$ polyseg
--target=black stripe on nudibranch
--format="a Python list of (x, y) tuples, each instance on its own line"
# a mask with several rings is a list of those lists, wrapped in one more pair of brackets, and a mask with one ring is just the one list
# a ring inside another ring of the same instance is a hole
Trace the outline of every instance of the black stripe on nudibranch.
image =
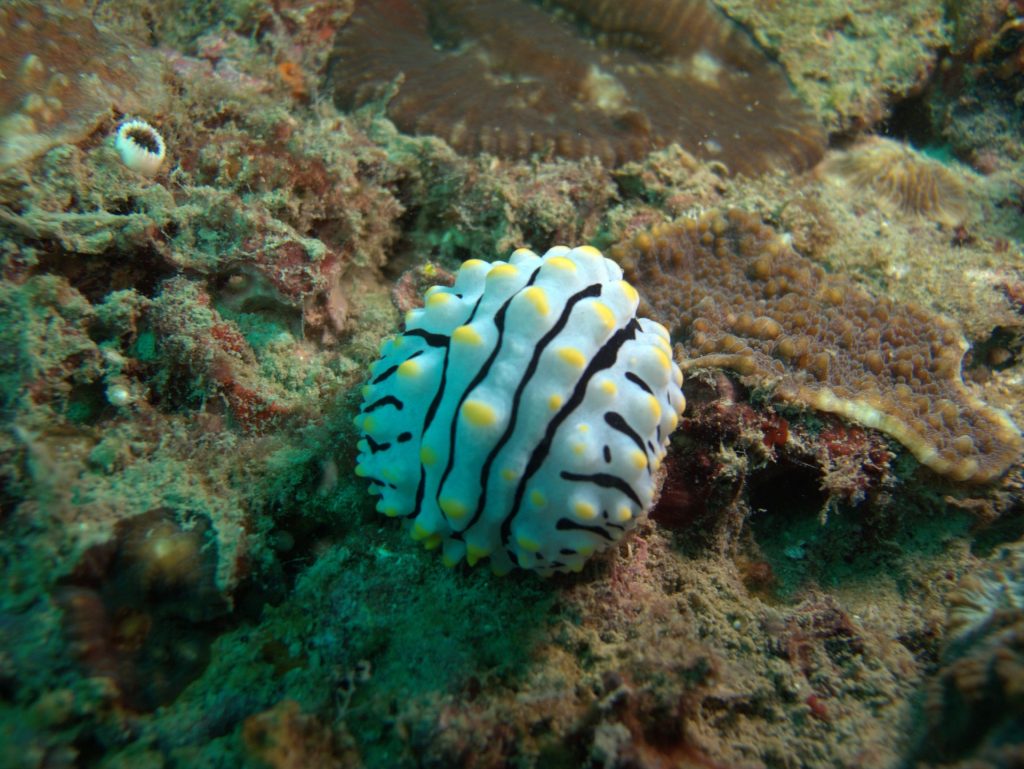
[(632, 371), (625, 372), (625, 378), (638, 386), (649, 394), (654, 395), (654, 392), (650, 386), (640, 377)]
[(398, 443), (402, 443), (407, 442), (412, 439), (413, 436), (411, 432), (402, 432), (397, 436), (396, 440)]
[(399, 399), (393, 395), (387, 395), (367, 405), (362, 409), (362, 413), (369, 413), (377, 409), (387, 405), (392, 405), (398, 410), (404, 409), (404, 405)]
[(606, 463), (611, 463), (612, 459), (612, 456), (610, 448), (606, 443), (603, 448), (603, 457)]
[(556, 522), (556, 529), (562, 531), (572, 530), (575, 531), (586, 531), (604, 538), (610, 541), (614, 540), (603, 525), (585, 525), (563, 517)]
[(620, 477), (606, 473), (599, 473), (583, 474), (566, 471), (561, 471), (560, 475), (563, 479), (571, 481), (592, 483), (600, 487), (616, 489), (626, 496), (639, 507), (643, 506), (633, 487)]
[(447, 335), (430, 332), (423, 329), (414, 329), (405, 332), (404, 336), (411, 337), (422, 338), (428, 346), (435, 347), (445, 347), (449, 342), (449, 338)]
[(640, 450), (647, 454), (642, 437), (630, 426), (622, 415), (617, 412), (606, 412), (604, 415), (605, 422), (611, 427), (626, 436), (635, 443)]
[[(512, 519), (517, 515), (529, 481), (540, 468), (548, 457), (555, 434), (563, 422), (583, 403), (589, 383), (598, 372), (610, 368), (615, 364), (620, 348), (627, 342), (635, 338), (641, 327), (634, 317), (624, 327), (615, 331), (605, 344), (601, 347), (591, 359), (570, 396), (548, 424), (544, 436), (534, 449), (516, 488), (511, 509), (502, 521), (501, 528), (502, 543), (507, 543), (510, 537)], [(635, 499), (635, 494), (630, 488), (630, 493)]]
[(501, 451), (511, 438), (517, 425), (523, 393), (538, 369), (541, 356), (548, 347), (564, 330), (576, 305), (585, 299), (601, 295), (601, 284), (592, 284), (572, 295), (567, 301), (559, 317), (549, 330), (538, 341), (513, 395), (508, 422), (504, 431), (486, 458), (481, 468), (480, 477), (481, 492), (478, 497), (476, 509), (463, 530), (467, 530), (479, 520), (486, 506), (488, 491), (488, 482), (494, 462)]
[[(392, 376), (397, 370), (401, 364), (394, 364), (371, 381), (372, 384), (378, 384)], [(423, 350), (418, 350), (405, 359), (403, 363), (418, 357), (423, 354)]]
[(372, 455), (381, 451), (386, 451), (391, 447), (391, 443), (387, 442), (376, 442), (373, 438), (368, 432), (364, 437)]
[[(448, 458), (437, 487), (437, 499), (439, 500), (445, 483), (450, 475), (455, 463), (458, 417), (465, 402), (471, 393), (486, 377), (500, 353), (504, 342), (505, 320), (509, 308), (512, 302), (524, 289), (533, 285), (541, 270), (542, 265), (534, 270), (525, 284), (508, 298), (495, 313), (493, 320), (497, 333), (496, 343), (490, 354), (460, 396), (455, 406), (450, 426), (449, 443), (450, 448)], [(462, 531), (467, 530), (478, 517), (475, 513), (474, 516)]]

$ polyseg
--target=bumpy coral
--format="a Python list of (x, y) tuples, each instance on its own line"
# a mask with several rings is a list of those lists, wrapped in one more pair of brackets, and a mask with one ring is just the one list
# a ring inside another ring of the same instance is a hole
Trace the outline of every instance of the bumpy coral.
[(1019, 432), (1007, 416), (974, 398), (961, 379), (961, 361), (968, 346), (954, 323), (915, 307), (872, 296), (848, 280), (826, 274), (822, 268), (796, 253), (784, 238), (749, 214), (732, 210), (661, 226), (614, 247), (611, 252), (649, 299), (655, 316), (670, 326), (689, 358), (684, 367), (715, 366), (733, 369), (752, 385), (773, 387), (777, 398), (829, 412), (883, 432), (905, 445), (924, 466), (957, 480), (983, 482), (997, 477), (1018, 457), (1022, 446)]
[(672, 361), (667, 331), (657, 323), (635, 315), (640, 297), (622, 278), (621, 269), (591, 246), (554, 248), (542, 256), (520, 248), (505, 262), (466, 261), (451, 288), (436, 286), (426, 292), (426, 307), (408, 312), (405, 333), (383, 343), (382, 358), (373, 365), (357, 424), (363, 430), (357, 474), (370, 478), (372, 492), (379, 494), (378, 511), (411, 519), (411, 535), (429, 548), (442, 545), (447, 565), (466, 559), (471, 565), (488, 556), (495, 571), (504, 572), (516, 565), (543, 573), (581, 569), (587, 558), (617, 542), (653, 502), (665, 447), (683, 409), (682, 374)]
[(883, 200), (903, 211), (950, 226), (964, 223), (971, 212), (965, 188), (959, 177), (939, 162), (928, 158), (904, 144), (879, 137), (871, 137), (845, 153), (840, 153), (823, 164), (822, 170), (826, 177), (840, 183), (849, 183), (855, 187), (881, 196)]
[(330, 75), (338, 105), (348, 109), (387, 95), (389, 116), (405, 131), (439, 135), (465, 154), (487, 152), (512, 158), (547, 152), (572, 159), (596, 155), (609, 164), (623, 163), (675, 141), (700, 158), (721, 161), (733, 172), (756, 173), (775, 167), (802, 169), (814, 164), (823, 152), (823, 133), (789, 89), (784, 73), (758, 49), (745, 33), (705, 0), (663, 0), (533, 3), (515, 0), (361, 0), (347, 26), (339, 32)]

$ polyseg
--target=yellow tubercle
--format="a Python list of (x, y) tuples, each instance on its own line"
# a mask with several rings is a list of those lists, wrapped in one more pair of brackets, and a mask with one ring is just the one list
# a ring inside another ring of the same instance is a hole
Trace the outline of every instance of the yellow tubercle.
[(593, 520), (597, 515), (597, 510), (592, 504), (582, 501), (578, 501), (574, 503), (573, 508), (575, 515), (582, 520)]
[(487, 275), (487, 281), (503, 279), (516, 276), (520, 273), (515, 266), (507, 263), (500, 263), (493, 265)]
[(648, 403), (648, 408), (652, 415), (654, 424), (655, 423), (659, 422), (661, 417), (661, 407), (659, 401), (652, 395), (647, 395)]
[(575, 368), (582, 369), (586, 363), (586, 359), (584, 355), (579, 349), (572, 347), (562, 347), (557, 350), (557, 354), (560, 359)]
[(439, 499), (438, 503), (440, 508), (449, 519), (460, 519), (466, 516), (469, 511), (466, 504), (460, 500), (448, 497)]
[(503, 479), (509, 482), (515, 482), (519, 477), (519, 473), (515, 470), (510, 468), (506, 468), (501, 471), (501, 475)]
[(544, 264), (552, 268), (569, 272), (575, 272), (577, 268), (575, 263), (571, 260), (563, 256), (555, 256), (546, 260)]
[(437, 460), (437, 455), (433, 448), (424, 444), (420, 450), (420, 461), (423, 465), (428, 466), (433, 465)]
[(415, 522), (410, 530), (410, 535), (413, 540), (420, 541), (425, 539), (431, 536), (435, 533), (426, 528), (420, 521)]
[(551, 411), (556, 411), (562, 406), (563, 400), (560, 395), (554, 394), (549, 397), (548, 402), (548, 406)]
[(452, 340), (457, 343), (467, 345), (478, 346), (483, 344), (483, 340), (479, 333), (472, 327), (468, 325), (463, 325), (456, 328), (452, 333)]
[(470, 566), (475, 566), (477, 562), (489, 556), (491, 551), (487, 548), (470, 543), (467, 546), (466, 557), (467, 561)]
[(530, 492), (530, 501), (533, 506), (537, 508), (544, 508), (547, 504), (546, 496), (538, 490), (535, 489)]
[(606, 378), (601, 380), (599, 386), (601, 391), (605, 394), (611, 397), (616, 396), (618, 391), (615, 383), (610, 379)]
[(646, 455), (643, 451), (635, 450), (630, 453), (630, 460), (635, 469), (641, 470), (646, 468), (648, 465), (648, 460)]
[(591, 305), (595, 311), (599, 319), (607, 331), (613, 330), (617, 325), (617, 320), (613, 311), (605, 303), (598, 301), (594, 301)]
[(425, 305), (429, 308), (442, 306), (447, 304), (452, 301), (453, 297), (451, 293), (440, 292), (428, 293)]
[(398, 376), (404, 378), (415, 378), (421, 373), (422, 369), (417, 360), (407, 360), (398, 366), (397, 373)]
[(546, 292), (540, 286), (532, 286), (521, 292), (524, 300), (531, 304), (537, 314), (543, 317), (549, 313), (549, 306)]
[(623, 523), (629, 521), (633, 516), (631, 508), (626, 505), (620, 505), (615, 512), (615, 518), (616, 522)]
[(516, 541), (520, 548), (528, 552), (536, 552), (540, 550), (540, 543), (534, 539), (524, 535), (517, 535)]
[(578, 254), (589, 257), (602, 258), (603, 256), (602, 251), (591, 245), (582, 245), (573, 250)]
[(632, 304), (637, 304), (639, 301), (639, 295), (635, 288), (627, 281), (621, 280), (617, 282), (627, 299)]
[(369, 473), (363, 464), (356, 464), (354, 471), (355, 475), (359, 477), (367, 477)]
[(436, 533), (423, 540), (424, 549), (429, 550), (436, 549), (442, 543), (443, 539), (442, 535), (440, 533)]
[(652, 349), (660, 367), (668, 372), (672, 365), (671, 357), (658, 347), (653, 347)]
[(472, 258), (463, 262), (460, 267), (460, 271), (467, 270), (473, 270), (478, 269), (483, 266), (487, 266), (487, 262), (480, 259)]
[(463, 405), (461, 411), (463, 418), (471, 425), (479, 427), (487, 427), (495, 424), (498, 419), (498, 415), (494, 408), (484, 402), (476, 400), (466, 400)]

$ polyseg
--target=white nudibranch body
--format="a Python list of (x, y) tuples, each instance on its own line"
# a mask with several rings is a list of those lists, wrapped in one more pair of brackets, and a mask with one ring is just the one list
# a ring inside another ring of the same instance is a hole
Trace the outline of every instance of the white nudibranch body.
[(434, 286), (426, 292), (424, 307), (407, 313), (405, 332), (383, 343), (379, 360), (372, 364), (357, 425), (363, 434), (356, 474), (368, 478), (382, 514), (408, 519), (412, 537), (429, 548), (442, 547), (445, 564), (453, 566), (464, 559), (471, 565), (486, 558), (498, 574), (517, 566), (543, 573), (579, 571), (590, 556), (615, 545), (648, 509), (656, 493), (656, 475), (685, 404), (680, 368), (673, 362), (668, 332), (658, 322), (636, 316), (639, 298), (616, 264), (590, 245), (572, 249), (559, 246), (540, 256), (527, 249), (516, 250), (507, 262), (466, 261), (452, 287)]
[(158, 172), (165, 158), (166, 146), (163, 138), (158, 131), (145, 121), (132, 118), (121, 123), (116, 133), (114, 145), (124, 164), (129, 168), (145, 176), (153, 176)]

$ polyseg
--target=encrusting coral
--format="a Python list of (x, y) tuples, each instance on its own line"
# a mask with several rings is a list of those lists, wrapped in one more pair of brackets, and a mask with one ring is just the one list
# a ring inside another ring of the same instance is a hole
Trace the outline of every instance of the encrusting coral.
[(356, 423), (364, 433), (356, 473), (369, 479), (381, 513), (412, 519), (411, 535), (429, 547), (442, 546), (446, 563), (453, 566), (464, 558), (471, 565), (486, 557), (500, 574), (517, 565), (543, 573), (580, 570), (588, 557), (617, 543), (653, 501), (668, 439), (684, 407), (681, 372), (673, 362), (666, 329), (636, 314), (639, 298), (618, 267), (590, 245), (570, 249), (562, 245), (541, 256), (520, 248), (505, 262), (466, 261), (451, 288), (436, 286), (426, 292), (425, 308), (408, 312), (405, 332), (382, 345), (382, 358), (374, 364)]
[(538, 4), (513, 0), (360, 0), (348, 24), (338, 33), (330, 77), (338, 105), (350, 109), (387, 95), (387, 113), (404, 131), (439, 135), (468, 156), (482, 151), (510, 158), (545, 152), (568, 158), (596, 156), (609, 164), (622, 163), (674, 142), (703, 159), (721, 162), (732, 172), (755, 173), (778, 167), (801, 170), (814, 164), (823, 152), (824, 133), (790, 90), (783, 71), (763, 54), (741, 29), (705, 0), (655, 0), (586, 3), (575, 0)]
[(987, 406), (971, 394), (961, 379), (961, 364), (967, 345), (956, 325), (919, 307), (873, 296), (848, 280), (826, 274), (822, 268), (796, 253), (786, 240), (751, 214), (734, 210), (656, 227), (614, 247), (610, 252), (650, 302), (653, 315), (672, 328), (688, 359), (683, 367), (717, 366), (734, 370), (752, 385), (771, 387), (782, 400), (839, 415), (892, 436), (909, 449), (920, 462), (938, 473), (962, 481), (985, 482), (997, 477), (1021, 454), (1021, 433), (1005, 414)]

